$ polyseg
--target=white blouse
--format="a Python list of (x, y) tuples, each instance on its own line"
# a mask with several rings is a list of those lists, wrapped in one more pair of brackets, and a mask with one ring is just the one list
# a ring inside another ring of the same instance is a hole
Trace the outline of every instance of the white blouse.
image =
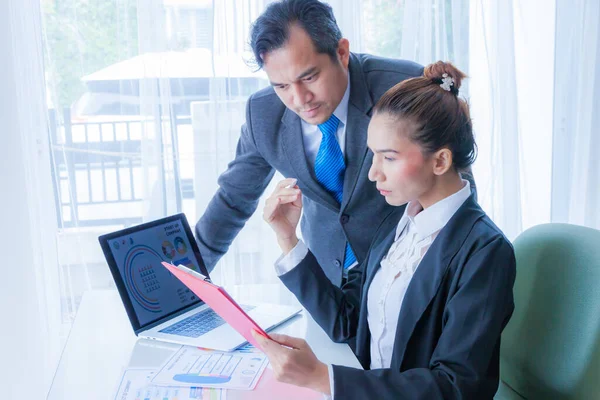
[(409, 284), (421, 261), (440, 231), (470, 195), (470, 186), (467, 180), (463, 180), (464, 186), (461, 190), (424, 210), (418, 202), (410, 202), (407, 206), (404, 214), (397, 226), (395, 240), (387, 254), (382, 260), (368, 290), (367, 307), (368, 314), (367, 318), (371, 335), (370, 347), (371, 359), (371, 369), (384, 368), (390, 367), (400, 310)]

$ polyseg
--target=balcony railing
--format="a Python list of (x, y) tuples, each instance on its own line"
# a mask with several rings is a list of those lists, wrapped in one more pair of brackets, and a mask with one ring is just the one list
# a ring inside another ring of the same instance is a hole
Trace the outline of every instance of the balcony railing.
[[(169, 146), (160, 146), (160, 158), (163, 162), (162, 169), (162, 180), (166, 178), (166, 169), (165, 160), (170, 159), (174, 161), (169, 169), (169, 179), (173, 179), (178, 213), (182, 207), (182, 199), (194, 199), (194, 187), (192, 179), (180, 179), (177, 149), (179, 127), (186, 125), (191, 127), (191, 118), (187, 116), (181, 117), (173, 115), (159, 123), (148, 119), (115, 117), (112, 121), (107, 119), (81, 122), (72, 120), (70, 111), (65, 109), (60, 120), (55, 110), (50, 110), (50, 125), (52, 164), (52, 173), (55, 190), (55, 200), (59, 226), (64, 228), (115, 225), (128, 226), (142, 222), (142, 216), (137, 211), (142, 200), (141, 176), (142, 166), (142, 132), (144, 123), (158, 130), (158, 138), (169, 137), (173, 144)], [(166, 185), (161, 185), (163, 200), (167, 198)], [(166, 149), (172, 149), (169, 154), (163, 154)], [(164, 132), (165, 128), (171, 132)]]

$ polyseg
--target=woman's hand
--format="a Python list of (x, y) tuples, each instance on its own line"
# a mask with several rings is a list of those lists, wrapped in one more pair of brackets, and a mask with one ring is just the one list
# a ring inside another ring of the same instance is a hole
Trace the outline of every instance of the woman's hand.
[(301, 215), (302, 205), (301, 191), (296, 184), (296, 179), (288, 178), (278, 183), (276, 189), (266, 201), (263, 213), (263, 218), (272, 228), (276, 233), (278, 242), (284, 254), (289, 253), (296, 245), (298, 241), (296, 234), (296, 229)]
[(275, 376), (278, 381), (295, 385), (309, 388), (325, 394), (330, 395), (330, 387), (329, 374), (327, 365), (319, 361), (305, 340), (280, 334), (268, 334), (275, 340), (271, 340), (253, 330), (253, 336), (269, 359), (271, 365)]

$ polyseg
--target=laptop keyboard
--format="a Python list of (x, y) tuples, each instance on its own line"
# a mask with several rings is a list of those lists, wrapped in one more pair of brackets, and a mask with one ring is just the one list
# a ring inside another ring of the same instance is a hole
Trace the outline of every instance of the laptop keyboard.
[[(196, 338), (226, 323), (222, 318), (211, 309), (206, 309), (161, 330), (159, 332), (183, 336)], [(255, 308), (254, 306), (240, 305), (241, 308), (246, 312), (248, 312)]]

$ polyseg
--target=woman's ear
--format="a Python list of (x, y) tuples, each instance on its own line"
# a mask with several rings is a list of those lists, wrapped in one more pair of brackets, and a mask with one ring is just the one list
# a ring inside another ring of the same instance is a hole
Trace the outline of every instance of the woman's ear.
[(434, 174), (439, 176), (444, 174), (451, 168), (453, 163), (452, 153), (448, 148), (443, 148), (434, 153), (434, 166), (433, 170)]

